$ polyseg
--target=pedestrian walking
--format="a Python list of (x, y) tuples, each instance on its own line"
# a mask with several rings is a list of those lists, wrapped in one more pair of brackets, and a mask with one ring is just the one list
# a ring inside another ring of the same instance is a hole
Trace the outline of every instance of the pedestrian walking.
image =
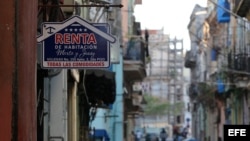
[(163, 127), (160, 133), (160, 137), (161, 141), (166, 141), (167, 139), (167, 135), (168, 137), (167, 133)]
[(137, 130), (136, 135), (136, 141), (140, 141), (142, 137), (142, 134), (140, 130)]
[(128, 141), (136, 141), (136, 135), (134, 131), (132, 131), (130, 136), (130, 140)]

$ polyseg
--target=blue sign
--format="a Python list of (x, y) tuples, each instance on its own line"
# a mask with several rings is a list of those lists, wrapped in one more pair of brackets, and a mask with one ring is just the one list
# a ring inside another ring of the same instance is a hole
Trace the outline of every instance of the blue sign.
[(108, 68), (110, 65), (110, 43), (114, 43), (116, 39), (110, 33), (110, 26), (106, 23), (90, 23), (84, 20), (78, 16), (74, 16), (63, 22), (46, 22), (42, 24), (42, 34), (37, 39), (38, 43), (42, 43), (43, 51), (42, 67), (47, 68)]

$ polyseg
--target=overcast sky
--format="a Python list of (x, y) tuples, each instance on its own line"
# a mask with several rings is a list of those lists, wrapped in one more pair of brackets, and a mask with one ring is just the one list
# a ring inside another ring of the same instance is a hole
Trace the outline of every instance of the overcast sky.
[(136, 20), (137, 21), (141, 22), (141, 28), (143, 29), (147, 28), (148, 29), (159, 29), (164, 28), (164, 32), (165, 34), (169, 34), (172, 39), (172, 37), (176, 37), (179, 39), (183, 39), (184, 41), (184, 48), (189, 49), (189, 38), (188, 31), (187, 27), (190, 20), (190, 16), (195, 5), (196, 4), (198, 4), (205, 7), (206, 5), (207, 0), (142, 0), (142, 5), (136, 5), (134, 13)]

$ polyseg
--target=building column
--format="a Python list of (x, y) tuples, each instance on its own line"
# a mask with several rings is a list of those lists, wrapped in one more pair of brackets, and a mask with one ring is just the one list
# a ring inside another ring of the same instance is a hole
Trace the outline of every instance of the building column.
[(0, 70), (0, 87), (1, 91), (0, 106), (0, 125), (5, 128), (0, 128), (0, 134), (1, 140), (23, 141), (36, 140), (36, 78), (36, 32), (37, 20), (33, 20), (37, 18), (37, 1), (32, 1), (24, 0), (20, 1), (12, 0), (6, 1), (0, 1), (1, 8), (0, 11), (1, 22), (0, 23), (0, 37), (1, 45), (0, 52), (1, 50), (0, 61), (1, 65)]

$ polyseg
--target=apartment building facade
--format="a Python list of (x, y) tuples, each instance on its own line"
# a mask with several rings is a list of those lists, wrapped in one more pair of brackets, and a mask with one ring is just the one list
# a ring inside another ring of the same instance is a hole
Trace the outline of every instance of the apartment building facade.
[(192, 131), (193, 135), (200, 140), (207, 140), (216, 141), (223, 140), (223, 125), (228, 124), (249, 124), (249, 110), (248, 85), (249, 81), (248, 76), (248, 58), (249, 38), (248, 34), (249, 30), (249, 23), (248, 12), (249, 5), (248, 1), (238, 1), (208, 0), (207, 7), (195, 6), (193, 12), (190, 17), (190, 22), (188, 27), (191, 41), (191, 50), (187, 52), (186, 57), (185, 66), (191, 70), (191, 79), (189, 92), (192, 102), (192, 114), (193, 118)]

